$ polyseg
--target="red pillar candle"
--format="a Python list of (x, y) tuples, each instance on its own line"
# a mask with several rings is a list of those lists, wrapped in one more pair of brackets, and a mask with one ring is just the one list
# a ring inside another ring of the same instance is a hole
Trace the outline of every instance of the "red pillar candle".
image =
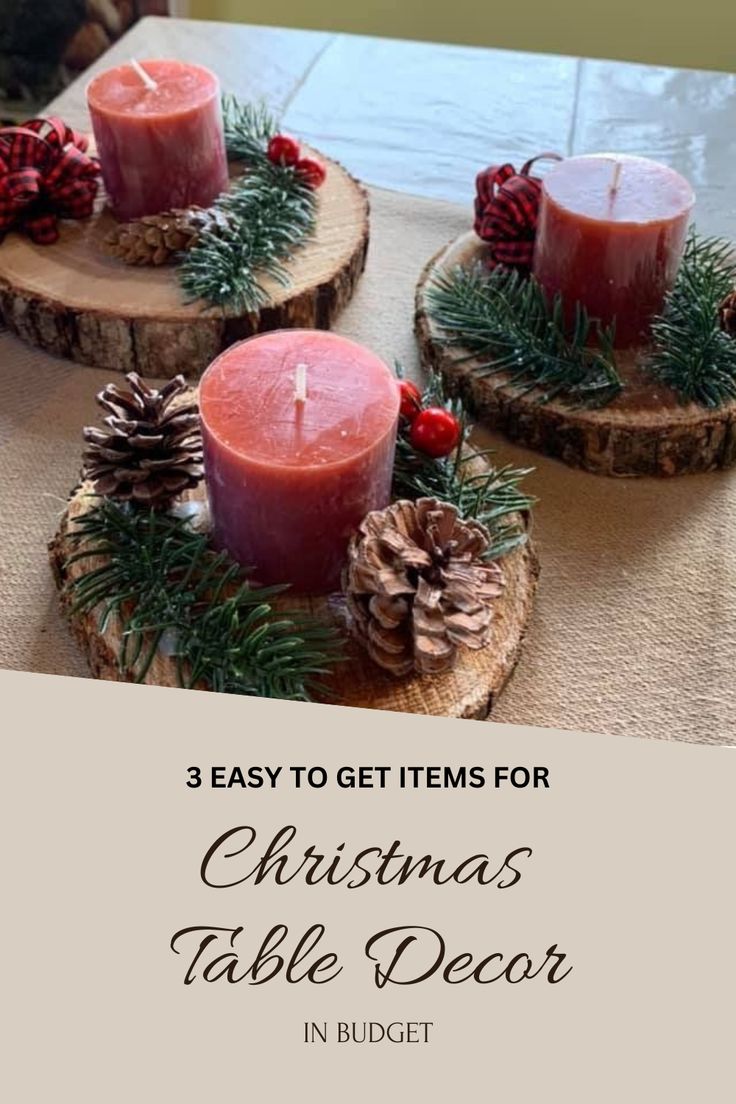
[(113, 212), (123, 221), (191, 204), (207, 206), (227, 187), (228, 176), (218, 78), (206, 68), (174, 60), (148, 60), (112, 68), (92, 80), (87, 89), (87, 99), (105, 186)]
[(253, 568), (257, 582), (288, 583), (301, 592), (326, 593), (338, 587), (350, 535), (369, 512), (389, 504), (400, 398), (397, 379), (374, 353), (331, 332), (292, 330), (272, 332), (238, 343), (221, 354), (208, 368), (200, 383), (200, 405), (207, 479), (215, 542), (245, 566)]
[(562, 294), (568, 319), (572, 319), (575, 301), (581, 302), (591, 316), (608, 325), (616, 321), (616, 345), (626, 347), (646, 339), (652, 316), (661, 311), (666, 292), (672, 287), (682, 255), (694, 194), (688, 182), (673, 169), (648, 159), (625, 155), (602, 154), (573, 157), (562, 161), (544, 177), (533, 265), (534, 275), (549, 295)]

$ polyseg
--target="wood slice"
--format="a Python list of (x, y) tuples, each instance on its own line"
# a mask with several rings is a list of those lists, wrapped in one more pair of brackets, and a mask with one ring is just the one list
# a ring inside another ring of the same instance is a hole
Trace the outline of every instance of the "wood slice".
[(540, 403), (540, 391), (523, 392), (521, 387), (510, 384), (508, 374), (500, 373), (483, 377), (476, 372), (479, 362), (459, 347), (449, 347), (427, 315), (426, 290), (436, 276), (459, 265), (466, 266), (479, 260), (485, 247), (471, 231), (452, 242), (428, 262), (417, 287), (415, 325), (423, 366), (439, 370), (452, 386), (461, 391), (483, 421), (517, 443), (596, 474), (611, 476), (671, 476), (731, 467), (736, 461), (736, 402), (732, 401), (713, 411), (694, 404), (681, 404), (673, 391), (655, 381), (641, 368), (642, 351), (620, 353), (619, 371), (626, 384), (624, 392), (603, 409), (570, 408), (559, 401)]
[[(347, 661), (339, 665), (329, 683), (324, 700), (341, 705), (460, 718), (486, 719), (514, 669), (531, 612), (539, 569), (537, 558), (530, 541), (502, 560), (506, 586), (495, 605), (492, 637), (488, 646), (478, 652), (460, 648), (460, 659), (453, 670), (440, 676), (395, 678), (375, 665), (358, 644), (348, 637), (346, 643)], [(50, 562), (60, 594), (62, 609), (88, 661), (93, 677), (115, 681), (132, 681), (131, 673), (119, 668), (120, 625), (113, 618), (101, 634), (96, 612), (71, 616), (67, 582), (102, 562), (66, 563), (71, 548), (68, 536), (70, 524), (90, 509), (95, 500), (88, 483), (72, 494), (57, 532), (49, 547)], [(283, 608), (305, 610), (339, 625), (345, 625), (344, 605), (339, 594), (324, 598), (299, 598), (287, 595), (283, 600)], [(160, 653), (155, 658), (145, 680), (147, 684), (177, 686), (173, 660)]]
[(205, 307), (201, 302), (185, 303), (174, 266), (134, 267), (105, 256), (100, 243), (115, 223), (101, 196), (92, 219), (60, 222), (60, 240), (51, 246), (34, 245), (25, 235), (10, 233), (0, 247), (0, 310), (9, 329), (24, 340), (55, 355), (99, 368), (123, 372), (135, 370), (147, 377), (169, 378), (179, 373), (196, 379), (219, 352), (231, 343), (260, 331), (288, 327), (328, 329), (351, 297), (365, 265), (369, 236), (369, 206), (366, 190), (337, 163), (319, 155), (328, 172), (319, 193), (316, 233), (287, 265), (290, 281), (286, 288), (271, 280), (263, 280), (272, 301), (266, 309), (246, 315)]

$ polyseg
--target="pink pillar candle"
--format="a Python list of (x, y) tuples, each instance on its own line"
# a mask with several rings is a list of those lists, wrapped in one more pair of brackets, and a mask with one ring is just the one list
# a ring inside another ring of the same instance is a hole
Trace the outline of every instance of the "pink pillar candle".
[(300, 592), (325, 593), (338, 588), (349, 538), (368, 512), (389, 504), (400, 399), (397, 379), (375, 354), (352, 341), (325, 331), (287, 330), (260, 335), (232, 346), (209, 366), (200, 383), (200, 405), (207, 479), (215, 542), (246, 567), (254, 568), (254, 578), (262, 584), (289, 583)]
[(141, 62), (142, 76), (131, 63), (107, 70), (92, 80), (87, 89), (87, 99), (105, 187), (114, 213), (123, 221), (191, 204), (207, 207), (229, 184), (218, 77), (203, 67), (174, 60), (146, 60)]
[(646, 340), (652, 316), (661, 311), (666, 293), (673, 285), (682, 256), (694, 194), (688, 182), (673, 169), (645, 158), (625, 155), (602, 154), (573, 157), (561, 162), (544, 177), (532, 272), (550, 297), (561, 292), (568, 319), (572, 320), (575, 302), (579, 301), (592, 317), (609, 326), (615, 319), (617, 346), (626, 347)]

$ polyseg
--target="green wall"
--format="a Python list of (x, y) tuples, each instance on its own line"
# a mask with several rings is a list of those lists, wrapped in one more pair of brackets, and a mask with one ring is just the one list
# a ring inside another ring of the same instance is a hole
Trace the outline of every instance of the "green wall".
[(450, 42), (643, 61), (658, 64), (736, 71), (736, 0), (581, 0), (437, 0), (312, 0), (308, 3), (284, 0), (190, 0), (190, 12), (195, 17)]

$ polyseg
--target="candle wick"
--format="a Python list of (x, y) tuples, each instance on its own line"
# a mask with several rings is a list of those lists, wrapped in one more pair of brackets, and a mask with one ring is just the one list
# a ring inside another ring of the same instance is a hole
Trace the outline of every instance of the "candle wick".
[(612, 196), (618, 191), (622, 169), (622, 162), (619, 160), (615, 160), (611, 181), (609, 188)]
[(306, 402), (307, 396), (307, 365), (303, 363), (299, 363), (296, 367), (295, 378), (294, 402), (298, 403), (302, 403)]
[(130, 65), (148, 90), (155, 91), (158, 86), (156, 81), (152, 78), (135, 58), (130, 58)]

